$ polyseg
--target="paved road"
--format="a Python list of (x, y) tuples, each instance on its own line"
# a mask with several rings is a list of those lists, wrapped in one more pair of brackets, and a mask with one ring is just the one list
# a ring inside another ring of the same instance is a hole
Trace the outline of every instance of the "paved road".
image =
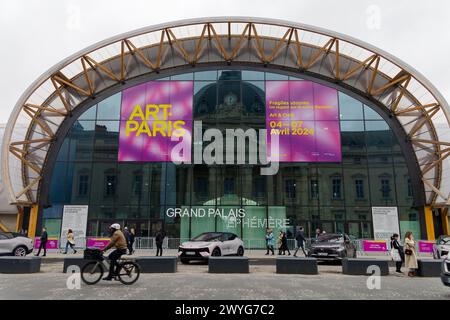
[(61, 273), (62, 263), (43, 263), (40, 274), (20, 275), (10, 275), (0, 274), (0, 300), (7, 299), (108, 299), (112, 298), (129, 299), (233, 299), (373, 299), (441, 299), (450, 300), (450, 289), (442, 285), (439, 278), (410, 278), (393, 274), (381, 278), (381, 290), (369, 290), (366, 285), (367, 277), (342, 275), (340, 266), (319, 265), (319, 275), (279, 275), (274, 273), (276, 267), (267, 265), (263, 266), (251, 266), (251, 274), (208, 274), (206, 265), (180, 265), (177, 274), (142, 274), (138, 282), (132, 286), (125, 286), (117, 282), (102, 282), (94, 286), (81, 285), (81, 289), (69, 290), (66, 285), (68, 275)]

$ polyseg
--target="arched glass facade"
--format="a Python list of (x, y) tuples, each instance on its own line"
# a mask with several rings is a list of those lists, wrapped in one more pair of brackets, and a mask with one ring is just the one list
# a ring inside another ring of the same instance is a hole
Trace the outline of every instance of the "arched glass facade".
[[(107, 228), (113, 221), (135, 228), (139, 237), (151, 237), (162, 227), (170, 238), (189, 238), (203, 231), (232, 231), (247, 240), (260, 239), (264, 234), (264, 227), (254, 231), (244, 224), (232, 229), (217, 217), (208, 219), (177, 217), (169, 217), (166, 213), (169, 208), (210, 208), (226, 210), (244, 208), (251, 217), (282, 217), (289, 220), (288, 234), (293, 234), (296, 227), (304, 225), (307, 235), (312, 235), (317, 227), (329, 232), (345, 232), (358, 238), (373, 238), (371, 207), (380, 206), (398, 207), (401, 233), (411, 229), (420, 240), (420, 227), (418, 210), (413, 207), (414, 196), (406, 161), (397, 139), (389, 126), (375, 110), (342, 92), (338, 92), (342, 162), (280, 163), (280, 171), (274, 176), (262, 176), (258, 165), (176, 165), (170, 162), (118, 162), (118, 155), (122, 93), (118, 93), (89, 108), (74, 122), (59, 151), (53, 170), (48, 197), (48, 207), (43, 209), (43, 223), (48, 229), (50, 234), (59, 235), (64, 205), (77, 204), (89, 206), (87, 237), (107, 235)], [(212, 70), (171, 76), (157, 81), (181, 80), (193, 81), (193, 120), (202, 120), (204, 129), (213, 128), (265, 128), (265, 107), (266, 81), (302, 80), (281, 74), (241, 70)], [(233, 98), (228, 104), (224, 101), (230, 97), (230, 91)]]

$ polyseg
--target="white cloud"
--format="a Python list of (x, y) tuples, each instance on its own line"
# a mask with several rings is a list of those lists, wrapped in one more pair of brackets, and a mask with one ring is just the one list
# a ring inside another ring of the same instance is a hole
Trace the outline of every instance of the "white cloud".
[[(111, 36), (145, 26), (187, 18), (214, 16), (255, 16), (284, 19), (318, 26), (353, 36), (379, 47), (405, 61), (422, 73), (450, 100), (450, 89), (448, 75), (450, 68), (450, 36), (450, 1), (437, 1), (371, 1), (363, 0), (341, 1), (255, 0), (251, 1), (233, 0), (224, 1), (200, 0), (171, 1), (117, 0), (0, 0), (0, 38), (1, 42), (0, 59), (1, 72), (0, 83), (1, 96), (0, 123), (6, 122), (15, 103), (23, 91), (41, 74), (57, 62), (87, 46)], [(379, 7), (379, 19), (368, 21), (373, 13), (375, 7)]]

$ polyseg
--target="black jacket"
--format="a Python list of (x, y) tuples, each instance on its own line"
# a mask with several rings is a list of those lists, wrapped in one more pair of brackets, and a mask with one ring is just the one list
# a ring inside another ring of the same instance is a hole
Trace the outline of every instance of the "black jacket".
[(40, 239), (41, 243), (44, 243), (48, 241), (48, 235), (46, 231), (44, 231), (41, 236)]
[(155, 242), (158, 244), (162, 244), (165, 237), (165, 234), (162, 232), (158, 232), (155, 237)]
[(297, 243), (300, 247), (301, 246), (303, 245), (305, 241), (304, 234), (302, 231), (298, 231), (300, 232), (297, 232), (296, 237)]

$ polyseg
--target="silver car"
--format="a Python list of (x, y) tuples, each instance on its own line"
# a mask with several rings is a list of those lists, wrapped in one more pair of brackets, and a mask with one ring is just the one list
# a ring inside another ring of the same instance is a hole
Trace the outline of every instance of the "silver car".
[(450, 236), (448, 235), (443, 235), (438, 238), (433, 246), (433, 255), (434, 259), (439, 259), (444, 258), (449, 255), (450, 249)]
[(0, 232), (0, 255), (8, 255), (21, 256), (25, 256), (33, 251), (33, 243), (32, 239), (18, 233), (10, 233)]

